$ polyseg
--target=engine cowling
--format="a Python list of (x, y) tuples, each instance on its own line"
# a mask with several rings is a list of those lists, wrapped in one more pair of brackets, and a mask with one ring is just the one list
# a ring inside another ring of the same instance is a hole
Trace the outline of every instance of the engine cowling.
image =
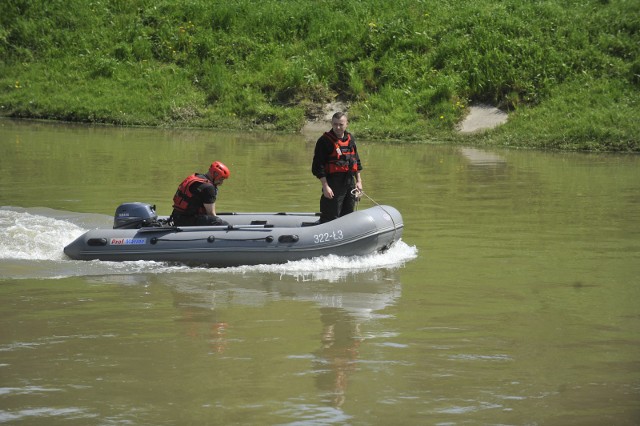
[(132, 202), (128, 203), (124, 203), (117, 207), (114, 217), (113, 229), (133, 229), (140, 228), (144, 226), (151, 226), (155, 223), (157, 223), (158, 216), (156, 212), (156, 206), (145, 203), (137, 202)]

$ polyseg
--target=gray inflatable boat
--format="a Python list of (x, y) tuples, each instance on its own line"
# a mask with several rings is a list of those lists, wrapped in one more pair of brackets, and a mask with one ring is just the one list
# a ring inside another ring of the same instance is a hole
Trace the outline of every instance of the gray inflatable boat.
[(227, 222), (229, 226), (195, 226), (181, 227), (171, 226), (168, 218), (158, 217), (153, 206), (143, 203), (124, 203), (116, 211), (113, 229), (97, 229), (88, 231), (64, 248), (64, 253), (73, 260), (127, 261), (146, 260), (218, 267), (281, 263), (332, 254), (340, 256), (359, 256), (384, 251), (401, 238), (403, 227), (402, 215), (392, 206), (380, 205), (355, 212), (324, 224), (317, 224), (317, 213), (222, 213), (218, 216)]

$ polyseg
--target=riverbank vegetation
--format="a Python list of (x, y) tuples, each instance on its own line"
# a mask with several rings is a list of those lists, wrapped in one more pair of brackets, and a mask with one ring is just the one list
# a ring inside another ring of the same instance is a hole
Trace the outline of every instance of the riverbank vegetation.
[[(299, 131), (306, 121), (317, 116), (326, 103), (337, 100), (348, 104), (352, 131), (362, 138), (423, 141), (428, 140), (574, 150), (639, 151), (640, 55), (640, 3), (633, 0), (486, 0), (398, 1), (374, 0), (171, 0), (3, 0), (0, 7), (0, 115), (122, 125), (266, 129), (289, 132)], [(464, 137), (454, 130), (472, 103), (488, 103), (509, 112), (509, 122), (497, 129)]]

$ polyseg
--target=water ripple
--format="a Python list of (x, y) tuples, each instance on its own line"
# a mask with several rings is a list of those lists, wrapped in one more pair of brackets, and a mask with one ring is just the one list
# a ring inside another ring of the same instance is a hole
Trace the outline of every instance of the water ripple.
[(449, 357), (449, 359), (458, 360), (471, 360), (492, 361), (511, 361), (514, 359), (510, 356), (505, 354), (488, 355), (466, 354), (460, 354), (458, 355), (453, 355)]
[(83, 417), (97, 417), (94, 415), (88, 415), (86, 410), (78, 407), (59, 408), (47, 407), (41, 407), (39, 408), (27, 409), (16, 411), (0, 410), (0, 423), (3, 423), (13, 421), (23, 421), (29, 418), (64, 417), (76, 418)]

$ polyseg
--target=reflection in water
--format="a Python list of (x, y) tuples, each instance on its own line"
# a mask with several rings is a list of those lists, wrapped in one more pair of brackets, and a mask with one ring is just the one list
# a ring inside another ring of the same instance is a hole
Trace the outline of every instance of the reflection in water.
[[(511, 184), (510, 176), (514, 171), (509, 165), (505, 158), (493, 152), (474, 148), (460, 148), (459, 151), (466, 164), (462, 167), (465, 173), (460, 174), (461, 182), (461, 186), (460, 190), (467, 193), (477, 193), (476, 195), (483, 198), (491, 198), (497, 196), (487, 192), (486, 184), (490, 186), (499, 183), (500, 185)], [(503, 190), (502, 195), (507, 194)]]
[(461, 148), (460, 152), (465, 159), (473, 166), (486, 167), (495, 167), (502, 166), (506, 165), (506, 160), (499, 155), (492, 152), (482, 150), (474, 148)]
[(228, 347), (229, 343), (227, 336), (229, 325), (226, 321), (220, 319), (221, 315), (215, 310), (206, 310), (200, 309), (190, 306), (183, 306), (179, 303), (175, 303), (175, 307), (180, 310), (181, 315), (176, 321), (183, 323), (185, 328), (184, 333), (191, 338), (197, 340), (204, 340), (208, 342), (211, 354), (221, 354), (225, 352)]
[(316, 384), (319, 390), (329, 394), (331, 405), (337, 408), (342, 406), (346, 398), (349, 376), (355, 369), (358, 357), (358, 352), (360, 345), (363, 340), (358, 321), (343, 310), (338, 308), (320, 308), (322, 325), (321, 344), (319, 350), (314, 353), (314, 367)]
[(274, 302), (288, 301), (312, 302), (319, 307), (321, 327), (319, 348), (313, 352), (313, 370), (317, 387), (327, 398), (327, 404), (340, 409), (346, 398), (349, 377), (356, 369), (359, 348), (364, 339), (361, 329), (362, 325), (373, 318), (385, 317), (381, 311), (393, 305), (401, 295), (401, 288), (394, 270), (386, 270), (362, 273), (356, 281), (336, 283), (302, 282), (291, 277), (268, 274), (256, 280), (228, 283), (219, 283), (203, 286), (198, 278), (171, 284), (174, 306), (181, 312), (178, 321), (184, 323), (184, 333), (195, 339), (208, 341), (211, 354), (224, 354), (234, 342), (228, 337), (228, 332), (233, 329), (234, 323), (223, 314), (227, 308), (237, 305), (260, 308)]
[[(379, 312), (394, 304), (401, 294), (401, 287), (397, 277), (397, 271), (392, 269), (361, 272), (357, 277), (336, 283), (319, 281), (309, 282), (302, 282), (291, 276), (275, 274), (245, 275), (237, 277), (230, 275), (223, 281), (218, 278), (215, 283), (207, 285), (201, 284), (212, 278), (206, 271), (182, 275), (166, 284), (172, 287), (174, 298), (178, 305), (212, 311), (239, 305), (243, 306), (260, 307), (270, 303), (285, 300), (291, 300), (301, 302), (312, 302), (321, 308), (339, 308), (358, 320), (363, 321), (382, 317)], [(163, 275), (151, 276), (155, 280), (164, 280)], [(111, 277), (110, 280), (122, 278), (120, 277)]]

